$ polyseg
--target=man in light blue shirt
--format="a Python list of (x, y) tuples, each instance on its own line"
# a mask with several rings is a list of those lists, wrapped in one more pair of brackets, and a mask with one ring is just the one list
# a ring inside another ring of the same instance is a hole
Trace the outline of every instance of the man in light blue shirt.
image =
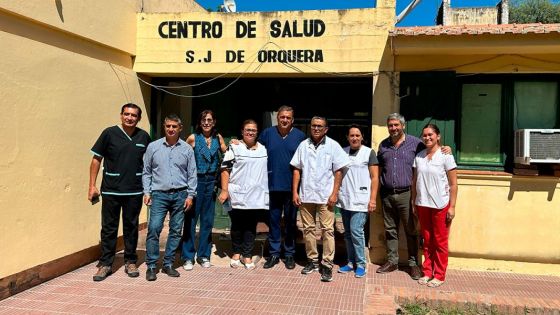
[(196, 194), (197, 180), (196, 167), (194, 153), (191, 146), (179, 138), (182, 127), (181, 119), (176, 114), (169, 114), (164, 121), (165, 137), (149, 144), (144, 157), (144, 167), (142, 177), (144, 196), (144, 204), (151, 205), (146, 244), (146, 261), (147, 267), (146, 278), (149, 282), (156, 280), (157, 270), (156, 266), (159, 259), (159, 238), (167, 211), (170, 215), (169, 224), (169, 234), (166, 247), (162, 271), (171, 277), (179, 277), (180, 273), (173, 268), (175, 253), (181, 238), (181, 231), (184, 220), (184, 212), (189, 210), (192, 205), (192, 201)]

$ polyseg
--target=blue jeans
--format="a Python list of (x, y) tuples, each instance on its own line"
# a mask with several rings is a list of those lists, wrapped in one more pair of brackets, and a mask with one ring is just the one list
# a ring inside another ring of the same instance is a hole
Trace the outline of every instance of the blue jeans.
[(172, 266), (175, 258), (175, 253), (179, 245), (181, 237), (181, 229), (183, 225), (184, 217), (183, 207), (187, 196), (187, 190), (170, 193), (156, 191), (152, 192), (152, 204), (150, 208), (150, 214), (148, 226), (148, 230), (146, 244), (146, 263), (149, 268), (155, 268), (159, 257), (159, 239), (167, 212), (170, 214), (169, 225), (169, 232), (163, 262), (163, 266)]
[[(271, 191), (270, 194), (269, 219), (269, 229), (268, 240), (270, 247), (269, 251), (271, 256), (276, 256), (280, 257), (281, 252), (282, 232), (284, 232), (284, 253), (285, 257), (295, 255), (295, 246), (297, 214), (297, 208), (293, 205), (291, 192), (275, 191)], [(282, 213), (284, 216), (284, 231), (281, 230), (282, 222)]]
[(196, 255), (199, 259), (204, 258), (210, 259), (212, 245), (211, 244), (212, 230), (214, 221), (215, 209), (215, 197), (214, 190), (216, 179), (216, 175), (198, 175), (197, 194), (193, 210), (186, 212), (185, 216), (183, 237), (182, 250), (182, 259), (194, 262), (195, 254), (196, 224), (200, 217), (200, 223), (198, 249)]
[(349, 263), (351, 263), (355, 266), (360, 266), (364, 268), (366, 267), (366, 261), (364, 247), (365, 249), (364, 226), (367, 219), (368, 213), (364, 212), (350, 211), (341, 209), (341, 213), (345, 230), (344, 235)]

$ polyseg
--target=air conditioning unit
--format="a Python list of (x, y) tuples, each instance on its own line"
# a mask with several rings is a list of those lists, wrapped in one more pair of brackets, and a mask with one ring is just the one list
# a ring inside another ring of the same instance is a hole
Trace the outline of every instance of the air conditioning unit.
[(514, 162), (522, 164), (543, 163), (560, 163), (560, 129), (520, 129), (515, 131), (514, 150), (515, 155)]

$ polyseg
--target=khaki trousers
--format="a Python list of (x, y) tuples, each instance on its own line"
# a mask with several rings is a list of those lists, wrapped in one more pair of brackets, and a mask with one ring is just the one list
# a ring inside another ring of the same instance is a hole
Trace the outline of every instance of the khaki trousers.
[(304, 238), (307, 257), (309, 261), (318, 262), (319, 258), (317, 247), (317, 241), (315, 233), (316, 225), (316, 214), (318, 214), (322, 235), (323, 244), (322, 263), (326, 267), (331, 268), (333, 267), (333, 263), (335, 247), (334, 232), (334, 220), (335, 216), (333, 207), (330, 207), (325, 204), (321, 204), (303, 203), (300, 208), (300, 212), (304, 231)]

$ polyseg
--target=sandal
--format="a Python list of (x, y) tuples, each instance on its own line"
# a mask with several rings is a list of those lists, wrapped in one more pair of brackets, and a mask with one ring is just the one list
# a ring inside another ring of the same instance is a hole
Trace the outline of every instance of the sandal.
[(234, 268), (238, 268), (241, 264), (241, 263), (239, 259), (235, 260), (237, 259), (230, 259), (230, 267)]
[(422, 277), (417, 280), (418, 284), (423, 285), (427, 285), (430, 281), (431, 280), (428, 276), (424, 276)]
[(430, 287), (435, 288), (440, 286), (445, 282), (440, 280), (439, 280), (435, 278), (433, 279), (427, 283), (427, 286)]

